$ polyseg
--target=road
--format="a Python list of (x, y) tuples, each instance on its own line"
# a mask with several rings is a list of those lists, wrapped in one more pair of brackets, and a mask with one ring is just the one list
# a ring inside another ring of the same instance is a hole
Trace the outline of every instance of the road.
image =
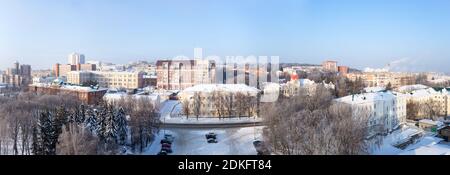
[(172, 124), (174, 123), (167, 124), (163, 124), (162, 123), (161, 128), (168, 128), (166, 129), (173, 128), (232, 128), (249, 127), (260, 126), (264, 126), (262, 122), (250, 122), (248, 123), (238, 123), (220, 124)]

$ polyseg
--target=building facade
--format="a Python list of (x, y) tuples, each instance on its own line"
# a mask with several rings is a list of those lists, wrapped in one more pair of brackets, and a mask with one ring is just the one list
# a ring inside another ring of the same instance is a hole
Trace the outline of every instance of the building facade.
[[(405, 91), (406, 95), (408, 101), (416, 104), (418, 109), (417, 110), (417, 117), (423, 117), (427, 118), (432, 117), (438, 117), (440, 116), (445, 117), (450, 115), (450, 96), (449, 91), (445, 88), (438, 90), (429, 87), (425, 88), (417, 89), (409, 91)], [(433, 113), (437, 116), (428, 116)], [(406, 88), (401, 88), (404, 89)]]
[(158, 60), (156, 64), (157, 80), (157, 89), (174, 90), (180, 90), (188, 88), (198, 84), (208, 84), (215, 83), (216, 71), (215, 72), (216, 67), (214, 61), (210, 60), (202, 60), (197, 59), (193, 60)]
[(72, 71), (67, 73), (67, 82), (73, 84), (83, 84), (89, 81), (98, 82), (99, 87), (112, 88), (118, 88), (133, 89), (142, 88), (144, 84), (144, 80), (143, 79), (144, 73), (140, 72), (120, 72), (88, 71)]
[(393, 88), (402, 87), (400, 86), (410, 85), (415, 83), (415, 77), (413, 74), (405, 73), (389, 72), (385, 71), (387, 72), (369, 72), (355, 73), (351, 73), (347, 74), (347, 78), (348, 78), (353, 81), (360, 79), (363, 81), (366, 86), (371, 87), (385, 87), (390, 83)]
[(96, 65), (94, 64), (75, 64), (77, 65), (67, 64), (63, 65), (58, 63), (53, 66), (54, 75), (57, 77), (63, 77), (67, 76), (67, 73), (71, 71), (95, 71), (96, 69)]
[(322, 64), (323, 70), (333, 72), (338, 72), (338, 70), (337, 61), (324, 61)]
[(339, 74), (343, 76), (347, 76), (347, 75), (349, 71), (349, 67), (345, 66), (338, 66), (338, 70)]
[(318, 86), (322, 86), (326, 88), (326, 89), (333, 90), (335, 89), (335, 85), (332, 83), (324, 83), (326, 82), (319, 83), (315, 83), (314, 81), (307, 79), (298, 79), (294, 78), (295, 74), (294, 73), (292, 77), (291, 75), (291, 81), (288, 82), (284, 84), (281, 84), (280, 88), (281, 94), (282, 94), (286, 97), (298, 96), (301, 91), (302, 93), (301, 89), (304, 89), (306, 93), (310, 94), (314, 93)]
[(29, 91), (37, 94), (58, 95), (65, 95), (75, 97), (77, 98), (84, 103), (89, 104), (97, 104), (102, 101), (103, 96), (104, 96), (107, 91), (107, 89), (97, 89), (89, 87), (74, 86), (70, 85), (52, 84), (45, 84), (41, 83), (39, 84), (31, 84), (29, 88)]
[(27, 86), (32, 81), (31, 72), (31, 66), (29, 65), (21, 65), (17, 62), (15, 62), (13, 67), (6, 70), (5, 73), (0, 75), (0, 83), (3, 83), (11, 85), (13, 87), (20, 87)]
[(72, 53), (68, 55), (68, 64), (72, 65), (85, 64), (85, 56), (82, 54), (76, 53)]
[(369, 137), (374, 135), (386, 133), (394, 130), (401, 124), (406, 123), (406, 104), (407, 98), (402, 94), (388, 91), (386, 92), (366, 93), (347, 96), (340, 98), (336, 99), (336, 103), (337, 102), (344, 105), (349, 105), (352, 111), (352, 117), (362, 117), (367, 119)]

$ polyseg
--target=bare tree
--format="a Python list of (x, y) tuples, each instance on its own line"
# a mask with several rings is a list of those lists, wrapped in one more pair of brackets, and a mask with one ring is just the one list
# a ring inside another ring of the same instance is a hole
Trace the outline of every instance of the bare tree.
[(142, 152), (154, 138), (154, 134), (158, 131), (160, 123), (158, 117), (159, 117), (157, 111), (152, 104), (148, 98), (140, 98), (135, 101), (128, 101), (128, 103), (135, 103), (136, 105), (133, 110), (128, 112), (130, 115), (131, 145), (134, 151), (138, 145), (139, 151)]
[(256, 103), (256, 97), (253, 97), (248, 91), (246, 95), (245, 93), (245, 103), (246, 113), (247, 117), (251, 117), (253, 116), (255, 111), (256, 111), (257, 103), (256, 105), (257, 101)]
[(437, 101), (433, 100), (429, 100), (421, 104), (421, 109), (423, 110), (423, 114), (426, 115), (425, 118), (436, 120), (439, 115), (441, 115), (441, 107)]
[(368, 134), (367, 123), (367, 118), (360, 115), (353, 115), (350, 107), (343, 105), (331, 103), (331, 94), (328, 90), (318, 89), (315, 93), (307, 95), (302, 95), (293, 98), (285, 99), (277, 103), (267, 104), (263, 107), (262, 117), (264, 118), (267, 127), (264, 131), (265, 138), (272, 152), (277, 154), (302, 155), (318, 155), (353, 154), (367, 154), (367, 143), (365, 140)]
[(214, 113), (219, 117), (220, 120), (222, 117), (221, 108), (220, 110), (221, 102), (220, 97), (221, 95), (219, 91), (213, 91), (211, 97), (211, 99), (213, 103), (213, 107), (215, 111)]
[(195, 92), (193, 96), (193, 114), (197, 117), (197, 121), (198, 119), (201, 114), (202, 106), (202, 102), (203, 104), (201, 97), (202, 99), (201, 93), (197, 92)]
[(406, 108), (407, 110), (407, 118), (411, 120), (415, 120), (418, 119), (419, 115), (419, 106), (421, 106), (417, 103), (412, 101), (408, 101), (407, 104)]
[(226, 113), (230, 119), (233, 115), (233, 111), (234, 103), (233, 95), (231, 92), (227, 94), (224, 97), (225, 105), (225, 109)]
[(191, 112), (190, 103), (191, 102), (187, 99), (184, 99), (182, 102), (182, 108), (183, 112), (186, 117), (186, 119), (188, 119)]
[(240, 119), (242, 115), (246, 113), (246, 95), (240, 92), (239, 92), (237, 94), (236, 92), (235, 98), (235, 102), (236, 114)]
[(218, 91), (214, 91), (212, 97), (211, 97), (213, 101), (213, 105), (217, 115), (218, 115), (219, 119), (221, 119), (225, 114), (225, 105), (226, 107), (225, 97), (223, 93)]
[(72, 124), (65, 125), (61, 134), (59, 137), (57, 146), (56, 150), (58, 155), (93, 155), (97, 153), (98, 138), (92, 135), (92, 134), (88, 129), (83, 126), (78, 125), (74, 123), (70, 123)]

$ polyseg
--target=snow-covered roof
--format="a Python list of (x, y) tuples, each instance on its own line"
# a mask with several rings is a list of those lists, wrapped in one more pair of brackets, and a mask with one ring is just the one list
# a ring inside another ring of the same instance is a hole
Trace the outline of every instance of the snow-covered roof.
[(364, 69), (364, 72), (389, 72), (389, 69), (385, 68), (370, 68), (368, 67)]
[(447, 93), (446, 90), (442, 91), (436, 91), (436, 90), (432, 88), (429, 88), (425, 89), (421, 89), (412, 91), (406, 94), (410, 97), (420, 98), (421, 97), (426, 97), (432, 95), (438, 95), (442, 93)]
[(307, 79), (299, 79), (299, 82), (301, 87), (306, 86), (314, 85), (316, 83), (314, 81)]
[(343, 97), (336, 99), (336, 101), (345, 103), (350, 104), (357, 104), (369, 102), (378, 101), (391, 100), (396, 98), (396, 95), (388, 91), (389, 92), (383, 92), (367, 93), (351, 95)]
[(420, 123), (425, 123), (426, 124), (439, 126), (443, 125), (443, 122), (430, 120), (431, 119), (423, 119), (418, 122)]
[(406, 148), (405, 151), (400, 153), (400, 155), (449, 155), (450, 153), (450, 146), (445, 144), (440, 143), (443, 139), (435, 137), (434, 137), (429, 136), (425, 137), (419, 142)]
[(145, 93), (138, 94), (134, 94), (130, 95), (125, 92), (118, 92), (116, 93), (106, 93), (103, 98), (107, 100), (119, 100), (123, 98), (126, 98), (127, 96), (131, 96), (136, 99), (143, 98), (147, 98), (152, 101), (157, 101), (159, 97), (159, 95), (155, 94), (143, 94)]
[(367, 87), (363, 89), (367, 92), (378, 92), (383, 91), (387, 88), (383, 87)]
[(34, 83), (29, 86), (44, 87), (50, 87), (48, 88), (54, 87), (62, 89), (77, 91), (93, 92), (98, 91), (104, 91), (108, 89), (104, 88), (96, 88), (86, 87), (74, 85), (57, 85), (46, 83)]
[(260, 91), (256, 88), (248, 86), (244, 84), (201, 84), (191, 87), (187, 88), (182, 91), (182, 93), (189, 93), (202, 92), (210, 93), (215, 91), (226, 92), (230, 92), (235, 93), (239, 92), (246, 93), (248, 92), (249, 93), (255, 94), (259, 92)]
[(398, 88), (398, 91), (401, 92), (408, 92), (416, 90), (424, 89), (428, 89), (430, 87), (420, 84), (415, 84), (417, 85), (412, 85), (402, 86)]

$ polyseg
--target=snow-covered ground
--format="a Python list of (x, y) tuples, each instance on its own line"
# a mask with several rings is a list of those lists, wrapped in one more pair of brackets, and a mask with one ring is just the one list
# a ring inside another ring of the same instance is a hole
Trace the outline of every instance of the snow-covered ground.
[[(385, 137), (384, 136), (383, 142), (380, 147), (376, 147), (372, 148), (371, 154), (378, 155), (450, 155), (450, 144), (442, 141), (444, 140), (436, 137), (431, 134), (427, 133), (420, 129), (416, 127), (412, 126), (405, 126), (398, 130), (397, 130)], [(420, 137), (409, 145), (402, 149), (398, 148), (394, 146), (409, 140), (415, 135)]]
[(423, 137), (420, 141), (415, 144), (409, 146), (402, 152), (398, 155), (450, 155), (450, 147), (449, 143), (443, 142), (441, 141), (444, 140), (436, 137), (429, 136)]
[[(172, 134), (175, 138), (172, 145), (173, 155), (256, 155), (257, 153), (253, 145), (253, 140), (262, 138), (262, 127), (247, 127), (243, 128), (234, 128), (212, 129), (188, 129), (184, 128), (170, 129), (166, 129), (165, 134)], [(164, 136), (164, 129), (162, 129), (157, 136), (155, 140), (152, 144), (143, 154), (152, 155), (156, 155), (160, 151), (161, 147), (160, 141)], [(213, 132), (217, 134), (217, 139), (218, 143), (208, 143), (204, 135), (210, 132)]]
[(196, 116), (191, 116), (187, 119), (186, 116), (180, 115), (180, 114), (182, 110), (182, 104), (178, 101), (172, 100), (168, 100), (163, 103), (160, 111), (161, 115), (160, 119), (163, 123), (168, 124), (228, 124), (249, 123), (260, 122), (263, 120), (260, 118), (248, 117), (236, 118), (238, 117), (230, 118), (223, 118), (223, 119), (208, 117), (201, 117), (197, 120)]

